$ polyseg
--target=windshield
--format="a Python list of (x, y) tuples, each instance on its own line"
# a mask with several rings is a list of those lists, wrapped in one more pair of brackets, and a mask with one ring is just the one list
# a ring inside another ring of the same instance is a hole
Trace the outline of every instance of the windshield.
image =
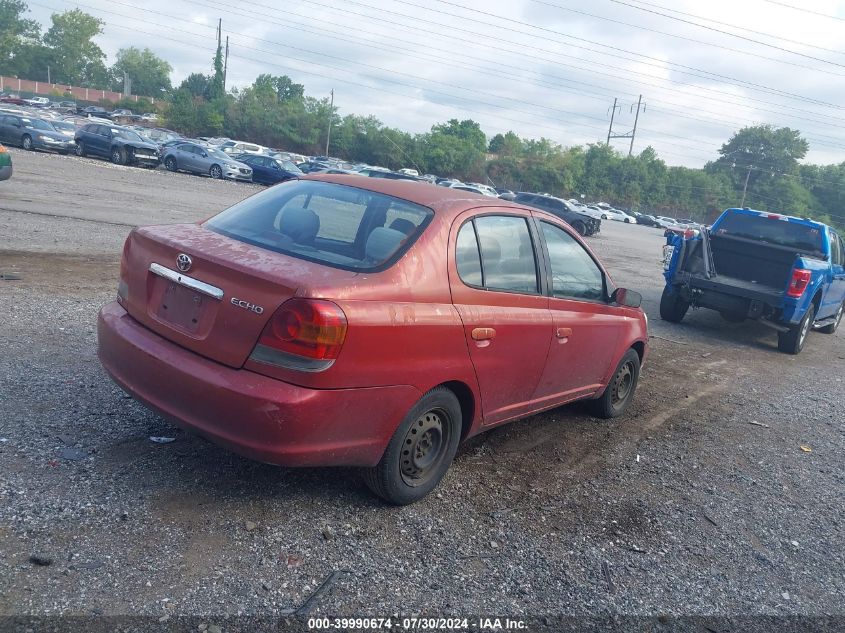
[(823, 250), (821, 232), (819, 228), (795, 222), (786, 221), (777, 216), (773, 217), (735, 213), (727, 213), (719, 222), (716, 231), (717, 235), (725, 235), (761, 241), (780, 246), (788, 247), (800, 251), (822, 254)]
[(146, 142), (139, 134), (133, 131), (129, 130), (112, 128), (111, 130), (114, 137), (118, 137), (127, 140), (138, 142)]
[(22, 119), (23, 124), (28, 127), (41, 130), (53, 131), (54, 129), (50, 124), (45, 121), (38, 119)]
[(289, 161), (279, 161), (284, 169), (290, 172), (298, 174), (303, 174), (304, 172), (297, 167), (293, 162)]
[(72, 123), (64, 121), (53, 121), (52, 124), (54, 128), (58, 131), (74, 131), (76, 128)]
[(211, 158), (212, 157), (221, 160), (227, 161), (231, 161), (233, 160), (232, 156), (221, 151), (220, 150), (208, 148), (208, 149), (203, 148)]
[(205, 226), (226, 236), (273, 251), (347, 270), (368, 271), (380, 269), (396, 260), (415, 241), (433, 214), (431, 210), (407, 201), (362, 189), (330, 183), (295, 180), (280, 184), (244, 200), (206, 222)]

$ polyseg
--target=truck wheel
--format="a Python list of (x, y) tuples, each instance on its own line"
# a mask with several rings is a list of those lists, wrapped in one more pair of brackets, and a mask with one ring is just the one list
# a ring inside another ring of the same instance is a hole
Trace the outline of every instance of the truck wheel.
[(815, 314), (815, 305), (811, 304), (803, 318), (798, 325), (790, 328), (787, 332), (778, 333), (778, 347), (780, 351), (791, 354), (796, 355), (802, 351), (808, 335), (811, 329)]
[(637, 384), (640, 371), (640, 365), (639, 356), (635, 350), (629, 349), (623, 357), (602, 396), (592, 402), (594, 412), (596, 416), (606, 419), (618, 417), (623, 414), (633, 397)]
[(845, 302), (840, 306), (834, 319), (833, 323), (825, 326), (818, 329), (819, 332), (826, 334), (831, 334), (835, 333), (839, 326), (843, 318), (843, 314), (845, 314)]
[(377, 465), (364, 471), (364, 478), (367, 485), (375, 494), (392, 504), (403, 505), (420, 500), (436, 487), (449, 467), (457, 450), (460, 439), (462, 417), (460, 403), (452, 391), (444, 387), (438, 387), (425, 394), (409, 412), (392, 437), (382, 458)]
[(683, 299), (678, 291), (672, 291), (670, 286), (666, 286), (663, 291), (660, 304), (660, 315), (663, 320), (675, 323), (681, 322), (689, 308), (689, 302)]

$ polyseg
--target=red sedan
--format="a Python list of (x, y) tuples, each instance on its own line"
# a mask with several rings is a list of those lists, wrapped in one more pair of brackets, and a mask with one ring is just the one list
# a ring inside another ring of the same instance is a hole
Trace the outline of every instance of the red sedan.
[(288, 466), (364, 466), (366, 481), (375, 493), (394, 504), (412, 503), (432, 491), (447, 470), (461, 440), (496, 426), (580, 399), (592, 399), (598, 416), (621, 416), (632, 399), (648, 346), (647, 324), (638, 293), (615, 287), (603, 266), (568, 225), (550, 214), (501, 200), (415, 182), (327, 174), (284, 183), (252, 196), (203, 223), (145, 227), (131, 231), (123, 250), (117, 301), (104, 306), (98, 318), (99, 356), (110, 376), (131, 395), (176, 423), (253, 459)]

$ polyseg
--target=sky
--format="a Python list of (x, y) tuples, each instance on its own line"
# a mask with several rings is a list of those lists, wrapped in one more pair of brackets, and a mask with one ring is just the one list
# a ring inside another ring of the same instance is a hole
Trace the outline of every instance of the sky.
[[(614, 135), (632, 132), (638, 103), (642, 95), (633, 153), (651, 146), (667, 164), (699, 167), (718, 157), (717, 150), (741, 127), (760, 124), (798, 128), (811, 145), (804, 162), (825, 164), (845, 161), (845, 0), (484, 0), (352, 0), (225, 2), (221, 0), (86, 0), (80, 4), (55, 0), (28, 1), (31, 16), (48, 27), (51, 14), (77, 7), (105, 21), (104, 32), (95, 39), (112, 63), (120, 47), (147, 47), (172, 64), (174, 85), (193, 72), (211, 73), (218, 18), (231, 44), (226, 87), (249, 85), (259, 73), (285, 74), (305, 86), (306, 94), (322, 99), (332, 91), (339, 114), (374, 115), (387, 125), (415, 133), (428, 131), (432, 125), (452, 118), (477, 120), (488, 137), (511, 130), (524, 138), (547, 138), (564, 146), (606, 141), (615, 98)], [(630, 138), (611, 139), (617, 150), (628, 153)]]

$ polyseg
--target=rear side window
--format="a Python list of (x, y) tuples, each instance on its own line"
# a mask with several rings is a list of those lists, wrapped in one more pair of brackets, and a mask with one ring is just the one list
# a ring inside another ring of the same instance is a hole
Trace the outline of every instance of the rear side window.
[(374, 271), (386, 268), (398, 259), (417, 239), (434, 215), (430, 209), (401, 199), (345, 185), (310, 181), (288, 181), (255, 195), (237, 204), (206, 222), (205, 227), (229, 237), (274, 251), (348, 270)]

